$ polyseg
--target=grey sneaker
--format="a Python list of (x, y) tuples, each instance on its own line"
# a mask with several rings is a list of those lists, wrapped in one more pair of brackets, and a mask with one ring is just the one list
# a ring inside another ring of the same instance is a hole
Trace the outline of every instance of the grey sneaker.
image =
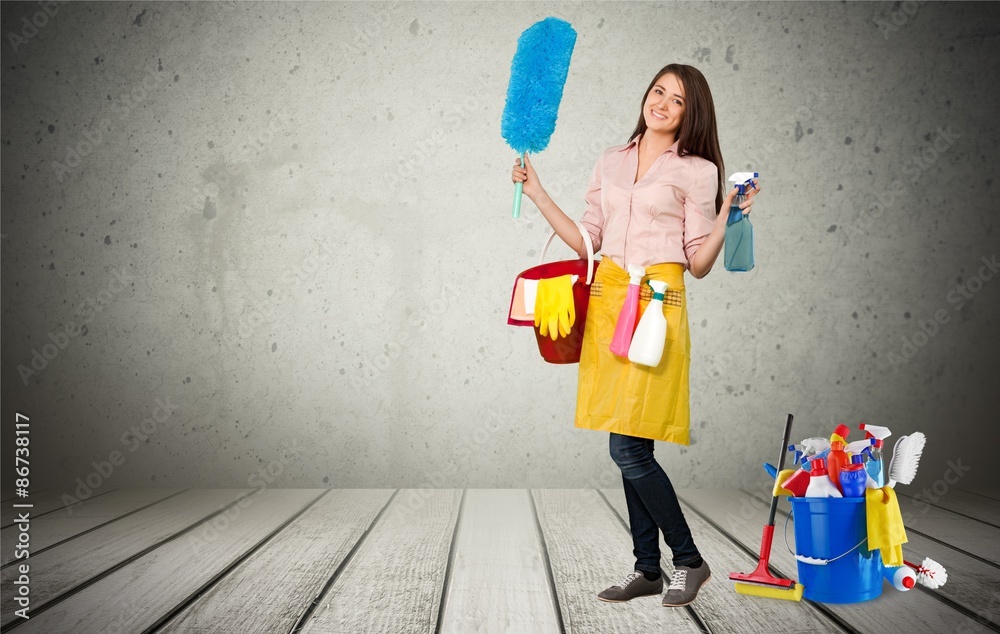
[(685, 566), (677, 566), (672, 575), (670, 583), (662, 602), (662, 606), (675, 607), (688, 605), (695, 599), (700, 589), (711, 577), (710, 568), (705, 560), (698, 568), (692, 568)]
[(662, 575), (655, 581), (650, 581), (645, 578), (642, 572), (636, 570), (626, 575), (622, 580), (601, 592), (597, 595), (599, 599), (609, 602), (624, 602), (639, 597), (657, 595), (663, 591), (663, 579)]

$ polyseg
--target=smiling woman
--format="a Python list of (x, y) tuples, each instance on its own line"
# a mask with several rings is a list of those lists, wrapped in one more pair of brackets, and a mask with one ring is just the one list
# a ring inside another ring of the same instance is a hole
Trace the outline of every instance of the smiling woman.
[[(580, 222), (603, 257), (591, 289), (579, 369), (575, 427), (609, 432), (609, 453), (621, 471), (636, 560), (634, 571), (597, 595), (602, 601), (617, 602), (660, 593), (664, 587), (660, 566), (659, 531), (671, 549), (674, 572), (662, 605), (681, 606), (691, 603), (711, 573), (693, 539), (668, 476), (653, 457), (654, 439), (685, 445), (690, 444), (689, 379), (690, 346), (684, 272), (701, 279), (710, 271), (722, 248), (731, 193), (723, 199), (720, 178), (724, 172), (712, 95), (703, 74), (689, 65), (671, 64), (658, 71), (643, 94), (638, 122), (627, 144), (606, 148), (595, 165), (585, 197), (587, 206)], [(642, 288), (652, 279), (668, 286), (661, 307), (640, 294), (640, 311), (652, 305), (663, 311), (667, 328), (658, 365), (646, 367), (612, 352), (610, 347), (630, 281), (627, 265), (643, 267)], [(564, 241), (582, 255), (583, 241), (574, 223), (544, 191), (526, 154), (524, 168), (516, 161), (512, 176)], [(760, 188), (756, 188), (743, 205), (745, 214)]]

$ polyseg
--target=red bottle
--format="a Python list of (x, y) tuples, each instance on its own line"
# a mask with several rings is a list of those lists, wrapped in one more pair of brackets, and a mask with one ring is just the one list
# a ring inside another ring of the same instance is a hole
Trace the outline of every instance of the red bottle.
[(827, 457), (827, 469), (829, 477), (842, 495), (843, 491), (840, 481), (840, 470), (851, 463), (844, 448), (844, 442), (835, 440), (831, 442), (831, 449)]

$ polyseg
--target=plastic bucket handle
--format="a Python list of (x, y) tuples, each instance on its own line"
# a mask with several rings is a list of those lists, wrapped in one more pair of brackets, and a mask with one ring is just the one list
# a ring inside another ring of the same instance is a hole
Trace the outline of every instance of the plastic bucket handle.
[(867, 542), (867, 536), (854, 546), (840, 555), (829, 559), (824, 559), (811, 557), (795, 553), (791, 548), (787, 540), (787, 531), (789, 520), (792, 517), (790, 512), (785, 519), (783, 535), (785, 544), (788, 551), (796, 560), (807, 564), (816, 565), (824, 565), (842, 558), (857, 549), (862, 545)]
[[(589, 233), (583, 225), (577, 221), (573, 221), (580, 231), (586, 245), (588, 264), (588, 270), (586, 284), (589, 286), (592, 282), (594, 270), (594, 251), (592, 241)], [(556, 235), (554, 228), (549, 235), (541, 251), (539, 259), (539, 264), (543, 263), (548, 249)]]

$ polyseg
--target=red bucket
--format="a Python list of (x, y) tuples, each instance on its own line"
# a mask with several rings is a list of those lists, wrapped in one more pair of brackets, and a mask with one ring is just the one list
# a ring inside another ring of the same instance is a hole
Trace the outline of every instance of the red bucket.
[[(539, 264), (524, 271), (517, 276), (512, 294), (508, 318), (508, 325), (533, 326), (539, 351), (545, 361), (556, 364), (578, 363), (580, 359), (590, 295), (590, 285), (593, 279), (593, 273), (599, 263), (594, 261), (593, 248), (589, 233), (583, 226), (577, 223), (587, 247), (587, 258), (541, 263), (555, 235), (554, 230), (549, 236), (541, 252)], [(523, 280), (535, 280), (559, 277), (564, 275), (575, 275), (579, 278), (573, 285), (573, 294), (575, 310), (575, 319), (569, 334), (553, 341), (551, 337), (541, 335), (538, 327), (534, 327), (534, 317), (519, 309), (516, 302), (523, 302)]]

